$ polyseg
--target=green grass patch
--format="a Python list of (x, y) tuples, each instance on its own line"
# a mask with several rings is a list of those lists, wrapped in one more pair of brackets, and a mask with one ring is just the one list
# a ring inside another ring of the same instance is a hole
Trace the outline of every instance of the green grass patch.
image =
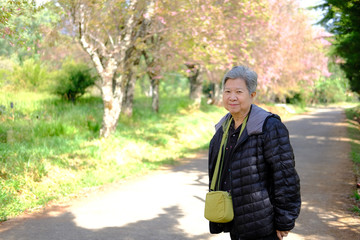
[[(360, 104), (359, 106), (351, 108), (346, 109), (346, 114), (348, 121), (348, 135), (351, 140), (351, 151), (350, 156), (352, 160), (354, 163), (354, 172), (356, 176), (357, 182), (358, 184), (360, 181), (360, 127), (359, 122), (360, 124)], [(360, 216), (360, 201), (359, 190), (356, 190), (353, 196), (354, 202), (354, 204), (353, 211), (358, 213)]]
[(356, 206), (353, 206), (352, 211), (360, 215), (360, 207)]

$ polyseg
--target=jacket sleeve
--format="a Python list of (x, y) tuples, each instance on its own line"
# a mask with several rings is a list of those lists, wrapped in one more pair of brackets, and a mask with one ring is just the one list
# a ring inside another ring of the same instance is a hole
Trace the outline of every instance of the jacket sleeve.
[(289, 133), (287, 129), (280, 119), (274, 117), (270, 117), (265, 125), (264, 154), (265, 161), (269, 164), (270, 168), (271, 189), (270, 194), (271, 199), (274, 206), (275, 218), (275, 229), (282, 231), (288, 231), (294, 228), (295, 219), (299, 216), (301, 204), (300, 189), (300, 182), (299, 177), (295, 169), (295, 163), (293, 150), (291, 144), (290, 145)]

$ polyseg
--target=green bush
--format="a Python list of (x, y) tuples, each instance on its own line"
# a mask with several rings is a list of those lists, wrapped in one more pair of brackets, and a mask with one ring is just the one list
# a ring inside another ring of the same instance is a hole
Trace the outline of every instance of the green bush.
[(347, 81), (346, 79), (338, 78), (324, 78), (326, 79), (321, 79), (315, 83), (315, 87), (312, 98), (312, 102), (315, 103), (326, 103), (345, 102), (347, 99), (347, 94), (348, 86)]
[(323, 103), (348, 102), (358, 102), (358, 94), (351, 92), (350, 87), (349, 81), (346, 77), (345, 73), (340, 69), (339, 65), (333, 60), (329, 62), (328, 68), (332, 75), (326, 78), (321, 78), (315, 82), (312, 94), (310, 94), (310, 98), (312, 103)]
[(306, 98), (305, 94), (303, 90), (298, 91), (300, 92), (292, 92), (289, 94), (291, 95), (286, 97), (286, 103), (287, 103), (299, 106), (299, 107), (304, 108), (306, 107)]
[(96, 78), (92, 73), (90, 68), (86, 64), (82, 63), (77, 63), (71, 60), (70, 61), (66, 61), (63, 65), (62, 69), (56, 74), (55, 79), (56, 84), (55, 89), (55, 93), (60, 96), (69, 101), (75, 103), (77, 99), (83, 95), (88, 87), (95, 84)]
[(43, 87), (49, 77), (49, 73), (47, 67), (43, 64), (42, 63), (31, 58), (26, 60), (22, 63), (23, 64), (14, 67), (14, 70), (13, 81), (17, 86), (21, 86), (21, 90), (22, 89), (26, 88), (30, 90), (35, 90)]

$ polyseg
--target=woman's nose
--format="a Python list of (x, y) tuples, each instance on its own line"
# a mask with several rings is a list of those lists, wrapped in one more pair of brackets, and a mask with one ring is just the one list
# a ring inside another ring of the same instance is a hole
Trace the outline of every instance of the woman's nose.
[(237, 99), (235, 94), (231, 94), (229, 98), (229, 99), (233, 101)]

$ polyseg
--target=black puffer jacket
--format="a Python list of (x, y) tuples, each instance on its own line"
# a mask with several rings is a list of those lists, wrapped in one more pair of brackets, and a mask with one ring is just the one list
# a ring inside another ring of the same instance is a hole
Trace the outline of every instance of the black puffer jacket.
[[(278, 116), (270, 113), (255, 105), (252, 105), (246, 127), (234, 149), (231, 156), (231, 173), (232, 195), (235, 216), (233, 222), (229, 224), (210, 223), (210, 233), (219, 233), (223, 231), (231, 231), (244, 238), (261, 238), (259, 237), (270, 235), (275, 229), (285, 231), (293, 229), (295, 221), (299, 214), (301, 205), (299, 177), (295, 169), (293, 150), (289, 140), (289, 134), (287, 129)], [(222, 124), (231, 114), (227, 114), (216, 126), (216, 132), (210, 143), (209, 154), (209, 178), (211, 181), (214, 170), (221, 140), (223, 133)]]

